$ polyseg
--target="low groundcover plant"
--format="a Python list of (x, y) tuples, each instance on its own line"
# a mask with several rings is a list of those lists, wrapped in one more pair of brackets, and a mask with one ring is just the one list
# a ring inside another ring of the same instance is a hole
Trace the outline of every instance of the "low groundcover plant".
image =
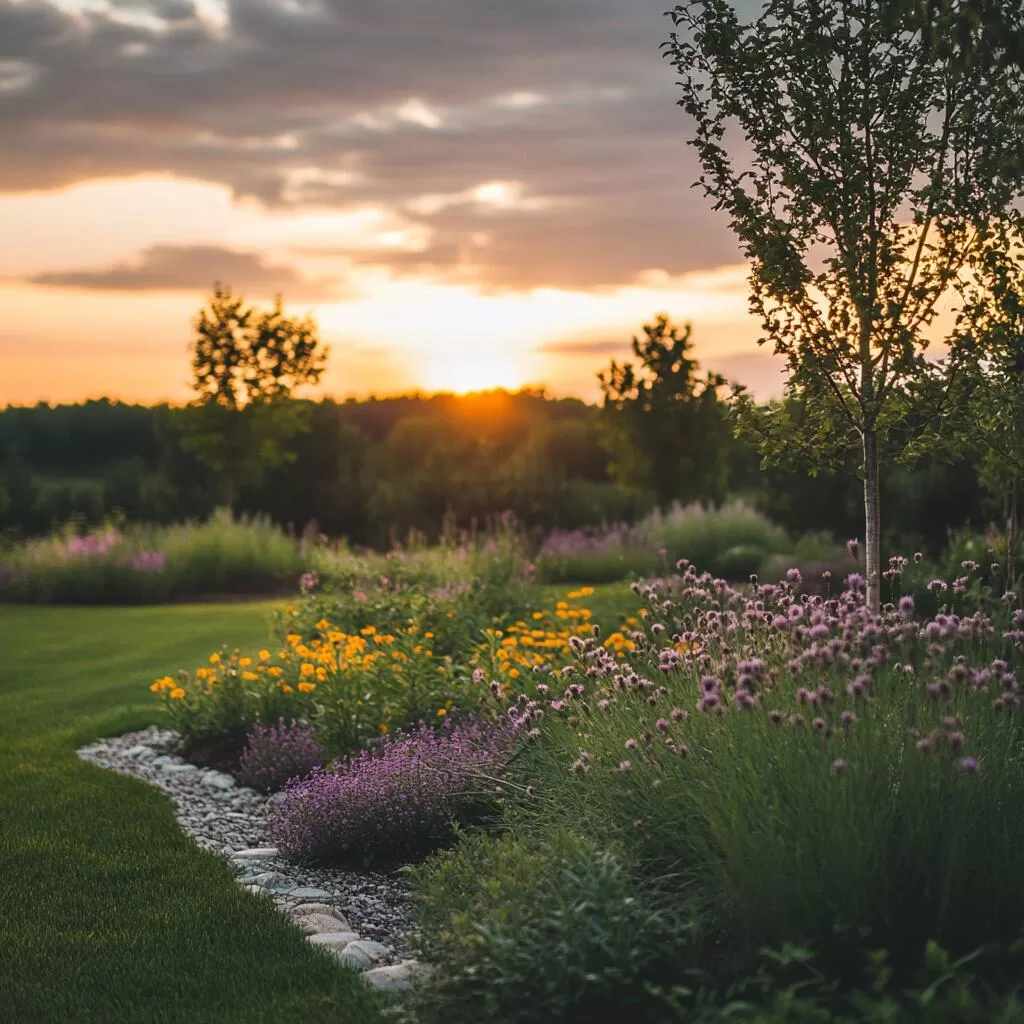
[(325, 758), (324, 746), (317, 740), (315, 730), (312, 726), (282, 719), (270, 727), (257, 723), (249, 734), (246, 747), (239, 760), (238, 777), (242, 783), (263, 792), (277, 791), (291, 779), (307, 775), (314, 769), (323, 765)]
[(458, 721), (446, 718), (438, 729), (423, 723), (410, 732), (384, 737), (378, 747), (341, 762), (333, 770), (316, 769), (306, 778), (289, 783), (268, 827), (274, 841), (284, 852), (299, 859), (348, 866), (392, 866), (414, 861), (449, 841), (454, 823), (476, 820), (507, 787), (504, 777), (514, 750), (512, 726), (505, 719), (492, 723), (468, 716)]

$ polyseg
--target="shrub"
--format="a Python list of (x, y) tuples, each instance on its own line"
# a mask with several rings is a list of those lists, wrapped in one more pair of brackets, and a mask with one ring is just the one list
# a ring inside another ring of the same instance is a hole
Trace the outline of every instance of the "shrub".
[(315, 770), (306, 778), (287, 784), (284, 799), (275, 811), (268, 828), (282, 851), (303, 860), (347, 866), (393, 866), (417, 859), (449, 841), (454, 823), (474, 820), (486, 810), (502, 787), (502, 778), (512, 750), (512, 731), (503, 721), (495, 725), (470, 718), (457, 722), (446, 720), (438, 730), (422, 724), (413, 732), (384, 738), (377, 748), (343, 762), (331, 771)]
[[(769, 556), (789, 551), (791, 544), (784, 530), (741, 501), (733, 501), (717, 509), (706, 509), (699, 505), (680, 506), (676, 504), (666, 513), (656, 511), (644, 519), (636, 528), (636, 534), (654, 548), (664, 550), (671, 564), (685, 558), (702, 569), (730, 579), (745, 580), (749, 572), (756, 572)], [(757, 565), (752, 569), (748, 568), (755, 562), (754, 552), (758, 552)], [(744, 552), (741, 560), (736, 552), (736, 548)]]
[(227, 510), (221, 510), (205, 523), (190, 522), (173, 526), (105, 527), (83, 535), (65, 531), (48, 538), (27, 542), (4, 553), (0, 574), (0, 598), (10, 600), (77, 603), (148, 603), (184, 596), (235, 591), (272, 592), (287, 584), (302, 568), (298, 543), (263, 517), (234, 519)]
[(933, 938), (958, 954), (994, 938), (1015, 937), (1024, 912), (1024, 819), (1010, 811), (1024, 790), (1024, 697), (1020, 675), (1024, 612), (962, 615), (949, 606), (961, 597), (949, 587), (943, 612), (918, 619), (909, 600), (874, 617), (863, 604), (863, 580), (851, 575), (849, 590), (831, 600), (804, 593), (799, 578), (741, 593), (690, 568), (682, 577), (637, 587), (649, 606), (641, 627), (626, 631), (625, 660), (593, 638), (576, 639), (576, 668), (567, 682), (550, 675), (551, 695), (521, 705), (534, 742), (520, 781), (537, 787), (528, 827), (543, 831), (573, 820), (587, 834), (629, 850), (644, 873), (676, 877), (677, 896), (699, 908), (703, 928), (738, 962), (785, 941), (812, 941), (837, 976), (860, 929), (869, 929), (872, 943), (891, 949), (897, 963)]
[(655, 570), (659, 563), (658, 555), (646, 544), (638, 541), (633, 532), (625, 523), (598, 527), (585, 527), (573, 530), (555, 530), (548, 536), (538, 552), (534, 565), (537, 579), (542, 582), (556, 583), (585, 581), (593, 583), (615, 581), (634, 576), (645, 575)]
[(287, 723), (281, 717), (275, 726), (258, 724), (249, 732), (246, 747), (239, 760), (238, 777), (243, 784), (263, 792), (277, 791), (289, 780), (307, 775), (315, 768), (323, 765), (325, 758), (324, 748), (317, 738), (313, 726), (299, 724), (293, 720)]
[(263, 650), (254, 658), (224, 649), (210, 654), (209, 665), (197, 667), (194, 672), (180, 671), (177, 677), (166, 676), (155, 681), (150, 688), (162, 702), (171, 724), (181, 735), (186, 755), (204, 752), (199, 759), (233, 768), (245, 746), (249, 733), (258, 722), (271, 723), (281, 720), (308, 720), (315, 711), (313, 696), (315, 685), (295, 678), (301, 674), (301, 668), (275, 663), (269, 650)]
[(664, 1003), (651, 995), (646, 986), (679, 978), (692, 950), (693, 930), (660, 899), (657, 891), (641, 887), (620, 856), (597, 843), (559, 830), (542, 842), (510, 834), (494, 838), (483, 834), (463, 835), (456, 847), (437, 856), (411, 875), (418, 899), (419, 953), (439, 970), (415, 998), (416, 1018), (427, 1024), (452, 1020), (501, 1024), (661, 1020)]

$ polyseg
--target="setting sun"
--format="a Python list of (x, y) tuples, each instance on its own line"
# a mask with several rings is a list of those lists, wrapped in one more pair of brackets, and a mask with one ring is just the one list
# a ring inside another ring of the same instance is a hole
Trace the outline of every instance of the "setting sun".
[(436, 358), (422, 367), (420, 374), (426, 388), (431, 391), (449, 391), (460, 394), (497, 388), (515, 390), (525, 385), (524, 372), (520, 359), (507, 353), (493, 354), (478, 352), (447, 353)]

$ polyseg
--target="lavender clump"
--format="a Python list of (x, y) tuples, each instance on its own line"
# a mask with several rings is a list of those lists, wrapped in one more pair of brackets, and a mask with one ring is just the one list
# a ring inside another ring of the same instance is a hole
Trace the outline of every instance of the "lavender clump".
[(343, 866), (392, 866), (416, 861), (449, 841), (454, 823), (464, 823), (479, 817), (491, 804), (501, 787), (508, 784), (503, 776), (514, 747), (514, 728), (506, 719), (491, 724), (469, 716), (459, 721), (448, 719), (436, 730), (421, 722), (417, 729), (385, 738), (377, 749), (349, 758), (331, 770), (315, 769), (307, 778), (293, 781), (285, 787), (285, 797), (268, 824), (270, 836), (283, 852), (300, 859)]
[(245, 749), (240, 757), (237, 775), (242, 783), (264, 793), (281, 789), (289, 780), (306, 775), (324, 764), (325, 751), (312, 726), (302, 725), (293, 720), (286, 723), (282, 717), (275, 726), (257, 724), (249, 733)]

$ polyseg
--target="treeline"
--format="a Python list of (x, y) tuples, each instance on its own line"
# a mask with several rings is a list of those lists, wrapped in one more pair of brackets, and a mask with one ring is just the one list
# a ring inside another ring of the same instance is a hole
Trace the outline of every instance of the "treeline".
[[(379, 548), (413, 530), (436, 538), (447, 519), (465, 527), (507, 510), (535, 532), (638, 519), (659, 499), (616, 468), (624, 463), (621, 437), (610, 445), (602, 408), (529, 390), (471, 395), (414, 395), (362, 401), (302, 402), (307, 428), (288, 442), (288, 460), (238, 485), (235, 511), (266, 514), (300, 532), (313, 523), (320, 532)], [(168, 522), (207, 517), (223, 498), (217, 474), (182, 446), (176, 410), (100, 400), (77, 405), (16, 407), (0, 410), (0, 531), (23, 536), (42, 534), (72, 519), (92, 525), (116, 514), (135, 521)], [(681, 499), (720, 500), (725, 493), (744, 497), (795, 534), (821, 529), (842, 538), (858, 535), (862, 518), (860, 483), (852, 473), (808, 474), (762, 469), (753, 448), (724, 431), (713, 431), (703, 441), (705, 458), (720, 468), (702, 489), (681, 488)], [(884, 484), (891, 495), (885, 527), (892, 544), (934, 551), (942, 549), (952, 528), (982, 526), (998, 512), (983, 492), (972, 464), (925, 462), (912, 469), (890, 469)]]

